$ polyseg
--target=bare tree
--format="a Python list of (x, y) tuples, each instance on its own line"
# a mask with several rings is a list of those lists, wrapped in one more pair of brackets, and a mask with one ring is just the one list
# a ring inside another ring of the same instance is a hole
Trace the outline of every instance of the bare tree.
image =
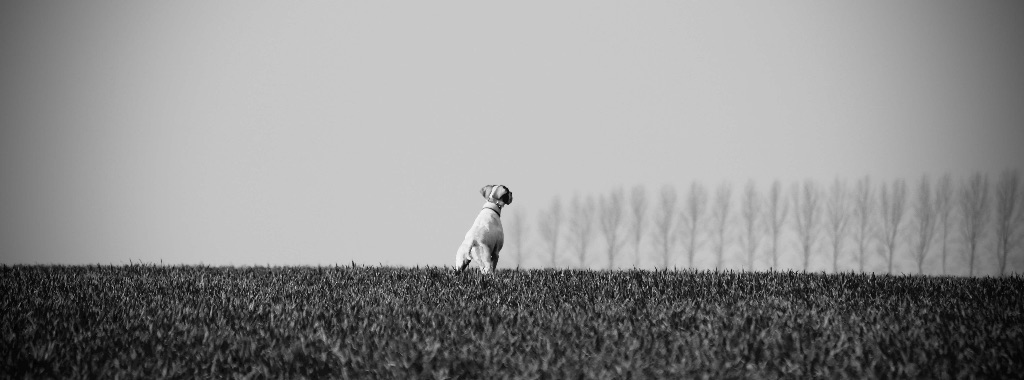
[(726, 238), (730, 216), (730, 207), (732, 190), (731, 189), (731, 183), (723, 182), (716, 189), (714, 208), (712, 211), (711, 218), (713, 230), (713, 246), (716, 257), (716, 268), (724, 268), (724, 255), (726, 244)]
[(664, 185), (660, 191), (659, 206), (655, 215), (653, 235), (655, 243), (659, 249), (660, 259), (663, 268), (668, 268), (670, 264), (671, 260), (672, 249), (675, 241), (675, 234), (673, 233), (675, 225), (677, 194), (675, 188), (670, 185)]
[(705, 188), (695, 180), (691, 184), (684, 211), (681, 224), (683, 229), (682, 235), (685, 240), (686, 250), (686, 254), (689, 268), (695, 268), (694, 263), (696, 250), (698, 249), (700, 244), (698, 236), (702, 219), (706, 208), (707, 192)]
[(792, 192), (793, 202), (795, 209), (794, 215), (795, 227), (801, 249), (801, 253), (803, 270), (806, 272), (809, 266), (809, 263), (817, 237), (820, 214), (820, 191), (816, 185), (809, 180), (805, 180), (802, 186), (794, 185)]
[(561, 202), (560, 198), (556, 196), (552, 201), (552, 203), (548, 211), (540, 216), (539, 227), (541, 236), (546, 243), (549, 255), (549, 265), (553, 268), (557, 268), (558, 244), (562, 221)]
[(647, 202), (646, 190), (643, 186), (637, 185), (631, 190), (630, 199), (631, 222), (630, 227), (630, 236), (633, 240), (633, 267), (639, 267), (639, 251), (643, 233), (644, 224), (646, 216)]
[(757, 250), (760, 244), (761, 236), (761, 200), (758, 194), (755, 183), (749, 179), (744, 190), (741, 214), (743, 221), (743, 235), (741, 240), (746, 256), (746, 268), (750, 271), (754, 271), (754, 258)]
[(969, 275), (973, 276), (976, 254), (979, 243), (983, 239), (989, 212), (988, 191), (988, 177), (976, 172), (968, 181), (962, 184), (960, 194), (960, 209), (962, 217), (961, 232), (965, 245), (964, 255), (968, 261)]
[(771, 244), (770, 255), (772, 268), (777, 268), (779, 255), (778, 246), (780, 236), (785, 225), (789, 208), (789, 205), (786, 198), (782, 193), (780, 180), (775, 180), (771, 186), (769, 192), (766, 202), (767, 206), (766, 213), (767, 224), (771, 238)]
[(511, 216), (509, 226), (509, 233), (510, 241), (515, 248), (515, 254), (513, 258), (515, 267), (517, 268), (521, 267), (524, 259), (524, 241), (526, 240), (527, 230), (526, 226), (524, 223), (526, 216), (525, 211), (516, 208), (515, 211), (510, 215), (506, 215), (506, 219)]
[(613, 190), (608, 196), (601, 196), (599, 203), (599, 217), (600, 225), (607, 247), (608, 269), (613, 269), (615, 265), (615, 259), (622, 244), (619, 233), (622, 222), (624, 197), (624, 191), (621, 188)]
[(843, 243), (847, 236), (849, 220), (849, 212), (848, 191), (845, 183), (837, 178), (830, 187), (829, 194), (826, 204), (826, 210), (827, 226), (826, 230), (832, 250), (832, 256), (833, 272), (839, 272), (838, 267), (838, 262), (841, 255)]
[(936, 203), (932, 198), (932, 191), (930, 181), (927, 175), (921, 178), (918, 186), (917, 201), (914, 206), (913, 215), (913, 233), (911, 237), (911, 243), (913, 251), (913, 257), (918, 266), (919, 274), (923, 274), (923, 266), (924, 262), (927, 257), (932, 240), (934, 240), (936, 225), (937, 224)]
[(569, 221), (569, 230), (571, 238), (575, 245), (579, 269), (586, 267), (586, 254), (591, 240), (594, 212), (594, 202), (592, 196), (587, 196), (584, 200), (579, 194), (575, 194), (571, 202), (571, 218)]
[(949, 231), (951, 212), (953, 209), (953, 189), (951, 175), (947, 172), (939, 181), (937, 185), (935, 201), (935, 208), (941, 233), (942, 251), (941, 249), (942, 271), (943, 276), (947, 273), (947, 246)]
[(881, 252), (887, 260), (888, 269), (888, 273), (892, 273), (893, 260), (898, 236), (905, 211), (906, 191), (905, 180), (899, 179), (893, 182), (890, 187), (881, 184), (879, 208), (882, 220), (882, 228), (879, 232), (879, 240), (881, 241), (883, 250)]
[(856, 222), (857, 223), (853, 232), (858, 249), (856, 258), (860, 272), (864, 272), (869, 250), (869, 238), (875, 234), (873, 221), (874, 209), (874, 205), (870, 182), (870, 178), (866, 176), (857, 181), (853, 197), (853, 209)]
[(1005, 275), (1009, 253), (1013, 251), (1022, 240), (1022, 227), (1024, 220), (1024, 206), (1021, 202), (1024, 196), (1021, 192), (1019, 173), (1015, 170), (1007, 170), (1000, 174), (995, 193), (996, 199), (996, 228), (997, 248), (995, 252), (1000, 276)]

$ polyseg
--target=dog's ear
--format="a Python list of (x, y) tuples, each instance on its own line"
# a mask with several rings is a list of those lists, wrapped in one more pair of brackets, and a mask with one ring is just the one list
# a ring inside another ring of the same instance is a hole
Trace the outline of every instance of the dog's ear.
[(502, 195), (501, 200), (506, 204), (511, 204), (512, 202), (513, 196), (512, 198), (512, 193), (508, 187), (504, 185), (505, 194)]
[(487, 185), (480, 189), (480, 191), (481, 195), (487, 200), (491, 190), (494, 185)]

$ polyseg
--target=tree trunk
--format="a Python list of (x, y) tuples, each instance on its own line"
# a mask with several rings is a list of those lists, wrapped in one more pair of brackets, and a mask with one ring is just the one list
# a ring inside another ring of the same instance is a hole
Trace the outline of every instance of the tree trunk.
[(641, 240), (637, 239), (634, 245), (634, 249), (633, 266), (635, 268), (639, 266), (639, 246), (640, 241)]
[(778, 255), (777, 248), (778, 236), (776, 233), (773, 237), (772, 250), (772, 268), (777, 270), (778, 266)]
[(888, 254), (888, 273), (891, 274), (892, 272), (894, 252), (894, 247), (890, 246)]
[(973, 276), (974, 263), (975, 255), (975, 248), (972, 243), (970, 247), (969, 266), (969, 276)]
[(691, 238), (689, 245), (688, 258), (688, 262), (689, 268), (693, 269), (694, 267), (695, 245), (695, 238)]
[(946, 228), (944, 227), (943, 237), (942, 254), (942, 274), (945, 275), (947, 274), (946, 265), (947, 250), (946, 233)]

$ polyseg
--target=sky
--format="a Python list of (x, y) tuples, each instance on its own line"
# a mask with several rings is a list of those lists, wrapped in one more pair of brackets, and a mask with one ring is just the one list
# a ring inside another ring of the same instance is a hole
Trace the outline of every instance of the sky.
[(554, 197), (605, 193), (616, 187), (646, 186), (651, 199), (663, 184), (683, 191), (692, 180), (707, 184), (812, 180), (824, 183), (834, 178), (916, 179), (922, 175), (990, 173), (1024, 165), (1024, 6), (1017, 2), (887, 1), (826, 2), (686, 1), (448, 2), (182, 1), (5, 1), (0, 14), (0, 262), (6, 264), (126, 264), (130, 262), (223, 265), (448, 265), (482, 204), (481, 186), (504, 183), (515, 194), (506, 214), (524, 215), (530, 225)]

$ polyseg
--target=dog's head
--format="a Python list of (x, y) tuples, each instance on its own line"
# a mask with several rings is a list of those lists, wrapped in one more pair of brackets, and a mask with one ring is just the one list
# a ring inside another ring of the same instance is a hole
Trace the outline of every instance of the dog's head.
[(488, 201), (496, 204), (501, 207), (511, 203), (513, 198), (510, 189), (503, 185), (487, 185), (480, 189), (481, 195)]

